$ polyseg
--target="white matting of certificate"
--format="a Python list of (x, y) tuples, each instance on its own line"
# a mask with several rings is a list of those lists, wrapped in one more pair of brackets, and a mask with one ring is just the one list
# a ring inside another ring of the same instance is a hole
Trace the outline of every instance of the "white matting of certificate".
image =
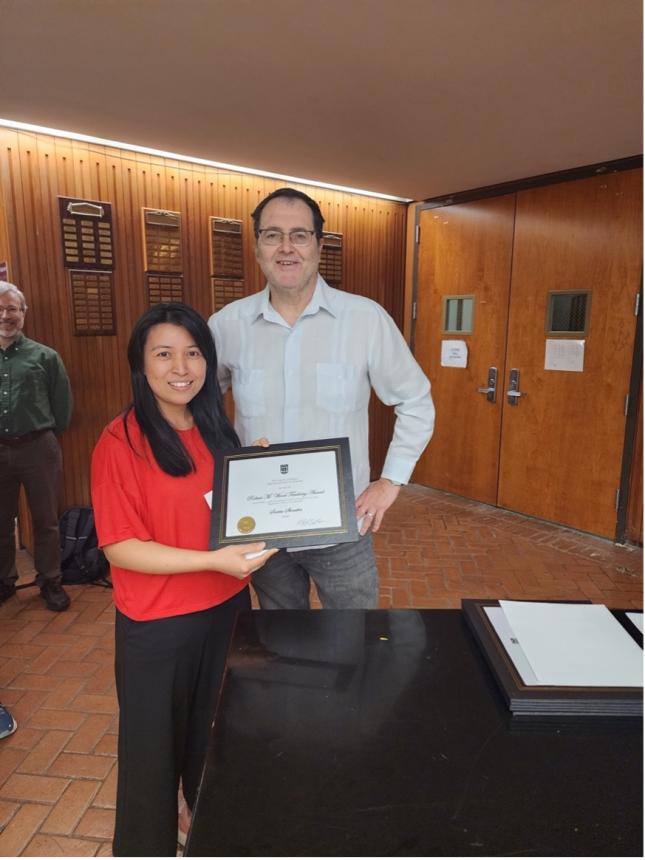
[(643, 651), (604, 605), (544, 603), (500, 600), (499, 604), (540, 685), (620, 687), (641, 687), (643, 682)]
[(316, 451), (303, 453), (233, 459), (228, 463), (228, 483), (225, 538), (266, 534), (278, 534), (296, 530), (341, 528), (342, 524), (336, 456), (335, 451)]

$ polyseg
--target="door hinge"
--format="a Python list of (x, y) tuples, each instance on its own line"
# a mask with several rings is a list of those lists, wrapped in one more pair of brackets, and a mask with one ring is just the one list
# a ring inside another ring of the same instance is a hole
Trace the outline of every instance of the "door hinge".
[(413, 301), (412, 306), (412, 319), (416, 321), (417, 313), (417, 303)]
[(630, 396), (628, 393), (625, 397), (624, 408), (624, 415), (627, 416), (629, 408)]
[(615, 505), (615, 510), (618, 511), (619, 507), (620, 499), (620, 488), (616, 490)]
[(420, 243), (420, 225), (418, 224), (416, 225), (415, 226), (415, 243), (418, 244)]
[(636, 318), (639, 314), (640, 308), (640, 301), (641, 295), (639, 294), (641, 293), (637, 294), (635, 298), (634, 315)]

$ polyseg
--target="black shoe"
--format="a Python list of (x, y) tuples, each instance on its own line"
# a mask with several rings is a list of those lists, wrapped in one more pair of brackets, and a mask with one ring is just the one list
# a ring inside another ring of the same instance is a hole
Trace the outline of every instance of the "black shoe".
[(66, 610), (70, 605), (70, 598), (63, 588), (59, 583), (51, 582), (47, 582), (40, 587), (40, 592), (48, 609), (58, 612)]
[(4, 582), (0, 582), (0, 604), (4, 603), (7, 600), (16, 594), (16, 588), (14, 582), (8, 583)]

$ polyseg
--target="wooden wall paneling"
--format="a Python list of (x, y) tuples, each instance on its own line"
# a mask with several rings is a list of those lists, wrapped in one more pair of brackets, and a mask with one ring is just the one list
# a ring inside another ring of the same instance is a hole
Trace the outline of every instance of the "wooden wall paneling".
[[(17, 231), (17, 256), (14, 262), (14, 279), (18, 286), (28, 295), (29, 287), (35, 279), (32, 273), (32, 268), (37, 264), (30, 253), (27, 240), (28, 232), (27, 223), (29, 218), (30, 192), (29, 156), (23, 146), (23, 135), (19, 135), (15, 152), (15, 160), (12, 158), (12, 169), (15, 173), (14, 221)], [(30, 317), (26, 321), (26, 331), (29, 331)]]
[[(143, 206), (181, 212), (186, 300), (207, 316), (211, 312), (208, 254), (208, 217), (212, 215), (240, 219), (244, 225), (245, 289), (248, 295), (264, 287), (264, 279), (256, 263), (250, 213), (264, 196), (285, 182), (193, 165), (101, 146), (0, 130), (1, 163), (12, 274), (33, 302), (29, 319), (33, 336), (59, 350), (70, 370), (76, 403), (73, 424), (63, 439), (65, 462), (65, 506), (89, 501), (88, 475), (91, 450), (104, 425), (121, 410), (131, 397), (125, 351), (132, 326), (146, 306), (140, 223)], [(63, 265), (56, 209), (58, 195), (103, 200), (112, 204), (115, 265), (113, 278), (117, 326), (115, 335), (77, 337), (73, 334), (67, 273)], [(400, 237), (393, 235), (402, 223), (395, 213), (402, 207), (301, 184), (301, 188), (320, 202), (328, 229), (344, 234), (345, 289), (377, 298), (396, 317), (396, 294), (402, 285), (403, 257)], [(386, 435), (372, 419), (372, 427), (380, 448)]]
[[(69, 322), (72, 318), (68, 274), (64, 266), (59, 223), (58, 198), (60, 193), (58, 175), (58, 156), (55, 138), (38, 138), (38, 165), (40, 169), (41, 189), (39, 204), (43, 217), (35, 229), (40, 240), (37, 255), (45, 265), (47, 275), (39, 274), (37, 302), (51, 329), (41, 323), (36, 328), (38, 334), (36, 338), (55, 348), (60, 354), (69, 375), (73, 391), (78, 399), (77, 369), (79, 364)], [(79, 430), (78, 415), (73, 413), (71, 425), (60, 439), (65, 464), (62, 489), (61, 508), (69, 507), (68, 499), (83, 497), (83, 470), (79, 463), (79, 452), (85, 449), (86, 445), (78, 443), (83, 432)], [(70, 149), (72, 159), (78, 156)]]
[[(66, 440), (68, 449), (72, 443), (78, 460), (77, 466), (79, 475), (85, 479), (95, 439), (95, 428), (102, 418), (102, 403), (105, 398), (105, 368), (100, 358), (100, 342), (107, 336), (77, 336), (73, 338), (73, 385), (76, 401), (72, 428), (74, 432)], [(78, 163), (75, 171), (76, 185), (71, 196), (101, 200), (114, 204), (110, 198), (101, 196), (102, 191), (99, 174), (106, 157), (102, 153), (98, 159), (99, 168), (97, 173), (97, 154), (87, 144), (75, 143), (73, 147), (74, 160)], [(70, 503), (89, 502), (88, 489), (84, 480)], [(116, 263), (118, 266), (118, 250), (113, 248)], [(118, 304), (115, 297), (115, 313), (118, 314)], [(101, 383), (97, 384), (97, 377), (100, 372)]]
[(193, 194), (194, 198), (193, 211), (193, 222), (191, 232), (193, 238), (195, 250), (195, 259), (190, 262), (195, 263), (197, 268), (194, 275), (194, 287), (197, 291), (198, 307), (202, 315), (207, 319), (210, 311), (210, 286), (209, 243), (209, 236), (208, 229), (210, 212), (208, 211), (205, 191), (207, 186), (207, 176), (205, 170), (196, 170), (194, 174)]
[[(13, 205), (15, 174), (10, 168), (11, 153), (16, 151), (16, 134), (12, 132), (0, 135), (0, 149), (8, 154), (8, 158), (0, 157), (0, 260), (7, 263), (7, 278), (9, 282), (16, 283), (15, 269), (11, 262), (15, 255), (15, 246), (11, 247), (14, 231), (10, 229), (10, 222), (13, 218), (14, 209)], [(28, 547), (31, 551), (33, 543), (33, 536), (30, 517), (24, 493), (21, 489), (19, 500), (19, 545)]]
[(357, 255), (356, 250), (359, 246), (359, 238), (357, 233), (358, 227), (356, 216), (356, 204), (350, 195), (343, 194), (337, 224), (338, 229), (343, 235), (343, 288), (351, 292), (359, 280), (357, 276)]
[(235, 181), (233, 173), (226, 172), (221, 175), (218, 185), (218, 198), (215, 202), (219, 217), (230, 218), (235, 217), (232, 213), (237, 212), (237, 207), (234, 193), (232, 189)]
[(211, 214), (207, 206), (206, 196), (204, 192), (207, 185), (207, 174), (205, 170), (196, 174), (195, 197), (195, 221), (193, 231), (197, 241), (197, 251), (196, 255), (199, 262), (199, 271), (196, 281), (196, 285), (199, 292), (200, 310), (203, 316), (207, 319), (210, 314), (211, 298), (209, 218)]
[(379, 246), (380, 220), (378, 217), (377, 208), (370, 202), (367, 207), (365, 227), (365, 239), (367, 247), (365, 280), (365, 287), (368, 291), (368, 296), (381, 304), (385, 304), (385, 296), (382, 286), (380, 274), (377, 270), (378, 261), (381, 257), (381, 250)]
[(184, 245), (184, 301), (196, 309), (205, 317), (208, 309), (207, 270), (204, 264), (208, 258), (207, 249), (203, 241), (204, 237), (203, 226), (200, 222), (199, 191), (200, 187), (197, 171), (180, 168), (177, 173), (179, 178), (179, 191), (178, 208), (185, 220), (182, 232), (182, 241)]
[(128, 334), (135, 322), (143, 312), (146, 306), (146, 300), (144, 286), (144, 258), (140, 227), (142, 209), (147, 205), (145, 182), (146, 175), (144, 170), (134, 158), (129, 158), (127, 166), (127, 182), (124, 191), (128, 207), (125, 226), (130, 257), (128, 270), (129, 280), (129, 293), (128, 304), (130, 312), (130, 318), (127, 323)]
[(114, 275), (115, 301), (117, 323), (115, 337), (101, 338), (100, 345), (103, 358), (103, 370), (106, 381), (106, 389), (102, 404), (102, 413), (93, 432), (97, 440), (101, 428), (125, 407), (131, 396), (126, 355), (126, 347), (130, 332), (139, 311), (139, 296), (142, 291), (143, 272), (139, 254), (139, 231), (131, 228), (140, 216), (140, 210), (132, 194), (133, 188), (132, 161), (123, 159), (123, 151), (111, 149), (106, 153), (110, 176), (110, 198), (113, 204), (113, 224), (116, 265)]
[(405, 260), (405, 287), (403, 321), (403, 329), (406, 339), (410, 344), (412, 333), (413, 294), (414, 286), (414, 272), (415, 250), (416, 245), (415, 236), (416, 203), (410, 203), (407, 208), (406, 217)]
[[(70, 427), (62, 437), (65, 481), (63, 493), (65, 507), (90, 502), (86, 480), (92, 441), (92, 428), (97, 418), (97, 406), (100, 396), (96, 382), (99, 370), (96, 363), (96, 354), (92, 347), (95, 337), (74, 337), (73, 332), (73, 322), (69, 276), (62, 263), (60, 244), (57, 250), (57, 283), (62, 307), (66, 311), (67, 319), (60, 319), (60, 330), (67, 343), (65, 352), (61, 353), (70, 377), (74, 398), (74, 410)], [(67, 192), (57, 187), (57, 194), (84, 199), (98, 199), (98, 184), (94, 182), (96, 172), (90, 169), (88, 146), (79, 142), (70, 142), (65, 155), (65, 175), (69, 184)]]
[(243, 243), (244, 247), (245, 289), (246, 295), (251, 295), (264, 288), (264, 280), (255, 257), (255, 240), (251, 215), (260, 199), (257, 188), (257, 179), (248, 174), (243, 174), (240, 181), (241, 193), (241, 207), (237, 216), (244, 221), (244, 232)]
[(14, 174), (10, 168), (12, 152), (12, 148), (15, 149), (15, 133), (5, 129), (0, 128), (0, 216), (2, 220), (2, 229), (0, 233), (0, 246), (2, 250), (2, 260), (8, 264), (8, 275), (10, 282), (14, 277), (14, 262), (16, 257), (15, 240), (14, 207), (13, 203), (14, 193)]
[[(10, 266), (11, 252), (7, 214), (7, 208), (5, 196), (6, 192), (6, 176), (4, 168), (4, 159), (0, 158), (0, 262), (7, 264), (7, 274), (0, 277), (11, 282), (12, 276), (12, 270)], [(0, 150), (4, 144), (0, 137)]]
[(203, 213), (200, 217), (200, 223), (199, 227), (200, 231), (206, 234), (208, 238), (208, 288), (207, 305), (204, 314), (207, 319), (214, 310), (213, 288), (211, 276), (212, 272), (211, 259), (211, 229), (210, 216), (220, 217), (218, 208), (221, 203), (217, 193), (217, 175), (205, 170), (205, 178), (202, 197), (204, 202)]
[(643, 392), (641, 383), (638, 396), (638, 408), (630, 474), (629, 494), (625, 533), (625, 539), (643, 545)]
[(374, 258), (371, 275), (375, 283), (379, 302), (383, 305), (390, 308), (389, 312), (399, 323), (401, 322), (397, 304), (393, 295), (390, 295), (388, 289), (388, 270), (391, 259), (386, 243), (387, 225), (387, 216), (384, 209), (377, 204), (374, 209), (375, 230), (371, 230)]

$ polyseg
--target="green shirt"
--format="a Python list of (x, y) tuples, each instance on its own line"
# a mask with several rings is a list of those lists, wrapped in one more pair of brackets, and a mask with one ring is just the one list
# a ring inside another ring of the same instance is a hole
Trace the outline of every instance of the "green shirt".
[(7, 349), (0, 348), (0, 438), (20, 436), (33, 431), (52, 429), (58, 434), (65, 430), (71, 418), (72, 397), (69, 379), (61, 358), (55, 350), (30, 339), (21, 334)]

